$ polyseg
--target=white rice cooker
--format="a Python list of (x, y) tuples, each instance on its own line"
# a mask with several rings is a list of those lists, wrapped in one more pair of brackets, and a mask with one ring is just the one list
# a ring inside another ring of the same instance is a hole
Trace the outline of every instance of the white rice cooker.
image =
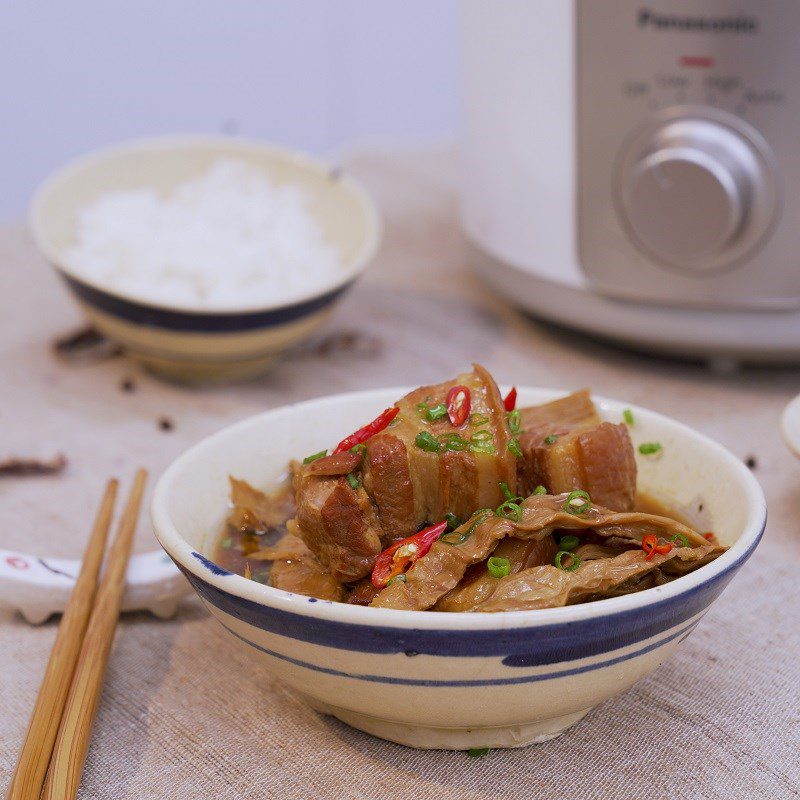
[(642, 348), (691, 355), (756, 360), (798, 360), (800, 352), (800, 3), (796, 0), (470, 0), (461, 4), (464, 81), (464, 114), (462, 218), (479, 274), (502, 294), (534, 315)]

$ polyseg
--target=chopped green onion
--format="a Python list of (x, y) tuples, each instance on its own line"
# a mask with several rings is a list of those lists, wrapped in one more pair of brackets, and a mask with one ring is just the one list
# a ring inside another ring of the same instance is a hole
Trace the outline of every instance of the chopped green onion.
[(314, 454), (308, 456), (303, 459), (303, 464), (308, 464), (326, 456), (328, 452), (326, 449)]
[(396, 582), (407, 582), (406, 574), (402, 573), (391, 578), (387, 583), (386, 586), (388, 586)]
[(462, 451), (466, 449), (469, 443), (460, 434), (453, 432), (448, 433), (440, 434), (437, 439), (441, 447), (449, 451)]
[(576, 548), (580, 544), (580, 540), (577, 536), (573, 535), (567, 535), (560, 539), (559, 544), (559, 549), (563, 551), (570, 551)]
[(447, 521), (448, 527), (451, 531), (457, 529), (462, 524), (459, 518), (455, 515), (451, 513), (445, 514), (445, 520)]
[(522, 513), (522, 509), (520, 505), (512, 500), (507, 500), (497, 508), (494, 513), (499, 517), (517, 522), (521, 519)]
[(509, 452), (513, 455), (518, 458), (522, 457), (523, 453), (518, 439), (515, 437), (513, 437), (509, 440), (507, 448)]
[(488, 423), (491, 419), (487, 415), (478, 413), (474, 413), (470, 415), (469, 420), (471, 424), (477, 427)]
[(360, 487), (360, 482), (358, 478), (355, 473), (351, 472), (346, 475), (346, 479), (351, 488), (355, 490)]
[(520, 418), (520, 414), (519, 410), (512, 410), (507, 414), (509, 428), (510, 432), (515, 435), (520, 432), (521, 423)]
[(557, 441), (558, 437), (557, 435), (551, 434), (544, 438), (544, 444), (549, 445), (553, 444)]
[(643, 455), (651, 455), (656, 453), (662, 450), (662, 445), (658, 442), (649, 442), (640, 444), (638, 448), (639, 452)]
[(495, 578), (502, 578), (510, 574), (510, 560), (506, 558), (496, 557), (490, 557), (487, 562), (487, 569), (491, 576)]
[(226, 537), (225, 539), (221, 540), (220, 545), (222, 549), (229, 549), (232, 545), (232, 538), (230, 537)]
[(469, 446), (469, 451), (473, 453), (482, 453), (492, 455), (494, 455), (496, 451), (494, 445), (490, 442), (480, 442), (478, 443), (471, 443)]
[(579, 515), (587, 513), (591, 507), (591, 499), (589, 494), (582, 490), (576, 490), (569, 493), (563, 506), (563, 510), (574, 515)]
[[(580, 566), (581, 562), (580, 558), (576, 555), (567, 551), (561, 551), (557, 552), (554, 563), (557, 568), (570, 572), (577, 570)], [(563, 565), (562, 561), (565, 556), (569, 557), (572, 560), (568, 566)]]
[(478, 443), (490, 441), (493, 441), (493, 436), (491, 432), (487, 430), (483, 429), (475, 432), (470, 438), (470, 443)]
[(447, 407), (443, 402), (432, 407), (426, 409), (425, 417), (429, 421), (433, 422), (443, 417), (447, 416)]
[(627, 408), (622, 411), (624, 422), (628, 425), (634, 425), (634, 416), (632, 410)]
[(689, 542), (686, 536), (681, 533), (677, 533), (671, 537), (670, 541), (674, 543), (680, 547), (689, 547)]
[(513, 500), (515, 497), (511, 492), (506, 482), (499, 482), (499, 486), (503, 494), (507, 500)]
[(441, 448), (441, 445), (433, 435), (427, 431), (420, 431), (415, 438), (415, 445), (419, 448), (427, 452), (439, 452)]
[(472, 748), (467, 751), (467, 755), (471, 758), (478, 758), (484, 756), (490, 752), (490, 748)]
[(547, 494), (547, 490), (545, 486), (541, 485), (537, 485), (535, 489), (533, 491), (533, 495), (545, 495)]
[(366, 451), (366, 445), (363, 443), (359, 443), (350, 448), (350, 452), (357, 454), (362, 453)]
[(473, 517), (473, 521), (466, 530), (462, 532), (454, 539), (452, 537), (455, 532), (448, 532), (439, 537), (439, 541), (456, 546), (461, 544), (468, 540), (472, 535), (477, 527), (489, 517), (493, 513), (491, 509), (485, 508), (477, 511)]

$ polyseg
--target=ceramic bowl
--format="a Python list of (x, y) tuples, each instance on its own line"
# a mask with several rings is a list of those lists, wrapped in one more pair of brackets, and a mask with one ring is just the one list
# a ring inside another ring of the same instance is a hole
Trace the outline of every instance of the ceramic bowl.
[[(689, 634), (755, 548), (764, 530), (766, 514), (764, 495), (749, 470), (727, 450), (683, 424), (634, 406), (635, 423), (630, 430), (635, 443), (658, 440), (664, 445), (660, 456), (638, 456), (641, 488), (689, 516), (702, 531), (714, 530), (729, 550), (709, 565), (666, 585), (625, 596), (561, 608), (493, 614), (414, 612), (351, 606), (284, 592), (229, 573), (209, 560), (214, 532), (220, 529), (228, 502), (228, 474), (267, 488), (280, 478), (290, 457), (316, 451), (340, 439), (407, 391), (392, 389), (327, 397), (270, 411), (223, 430), (190, 449), (170, 466), (156, 486), (151, 515), (158, 540), (189, 580), (209, 610), (238, 642), (245, 643), (265, 667), (303, 696), (312, 707), (377, 736), (417, 748), (510, 747), (540, 742), (559, 735), (601, 702), (624, 691), (656, 669)], [(563, 393), (539, 389), (519, 389), (519, 405), (539, 404)], [(605, 419), (620, 422), (625, 404), (599, 398), (598, 404)]]
[[(136, 141), (94, 153), (68, 164), (47, 180), (36, 193), (30, 211), (30, 225), (36, 245), (64, 279), (92, 323), (150, 369), (172, 379), (191, 382), (240, 379), (262, 373), (280, 353), (307, 336), (324, 322), (333, 305), (368, 265), (380, 242), (381, 226), (374, 204), (357, 182), (298, 152), (238, 138), (185, 136)], [(310, 207), (329, 241), (338, 247), (345, 267), (341, 276), (326, 284), (310, 284), (304, 294), (291, 301), (212, 312), (174, 305), (161, 305), (132, 296), (115, 293), (83, 278), (65, 264), (63, 254), (74, 239), (78, 211), (106, 192), (144, 187), (165, 191), (202, 173), (216, 160), (227, 157), (243, 160), (264, 170), (275, 182), (300, 184), (311, 198)]]

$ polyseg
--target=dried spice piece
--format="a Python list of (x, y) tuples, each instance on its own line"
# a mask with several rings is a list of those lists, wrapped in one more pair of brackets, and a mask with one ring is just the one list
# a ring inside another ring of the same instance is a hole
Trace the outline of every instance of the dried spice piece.
[(120, 383), (120, 388), (123, 392), (130, 393), (135, 392), (137, 387), (135, 382), (132, 378), (126, 377)]
[(166, 432), (173, 430), (175, 426), (173, 421), (168, 417), (164, 416), (159, 419), (158, 424), (159, 429)]
[(298, 350), (302, 353), (313, 356), (326, 357), (341, 354), (351, 355), (363, 358), (373, 358), (379, 356), (383, 349), (383, 341), (378, 337), (357, 329), (343, 329), (313, 340)]
[(58, 357), (65, 361), (73, 363), (93, 363), (116, 357), (122, 353), (122, 347), (109, 340), (92, 325), (88, 325), (56, 338), (53, 343), (53, 350)]
[(750, 455), (745, 459), (745, 463), (748, 468), (752, 470), (757, 469), (758, 464), (757, 460), (755, 456)]
[(32, 458), (11, 457), (0, 461), (0, 477), (17, 477), (58, 474), (67, 466), (67, 458), (62, 454), (58, 454), (51, 459), (47, 460)]

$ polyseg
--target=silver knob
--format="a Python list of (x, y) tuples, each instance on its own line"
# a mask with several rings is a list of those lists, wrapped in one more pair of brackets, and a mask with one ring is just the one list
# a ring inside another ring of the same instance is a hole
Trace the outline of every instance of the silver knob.
[(678, 119), (659, 127), (643, 140), (635, 143), (622, 176), (621, 206), (630, 234), (641, 250), (660, 263), (696, 272), (712, 271), (736, 259), (763, 234), (771, 214), (765, 214), (766, 177), (763, 160), (751, 143), (736, 131), (712, 121), (701, 119)]

